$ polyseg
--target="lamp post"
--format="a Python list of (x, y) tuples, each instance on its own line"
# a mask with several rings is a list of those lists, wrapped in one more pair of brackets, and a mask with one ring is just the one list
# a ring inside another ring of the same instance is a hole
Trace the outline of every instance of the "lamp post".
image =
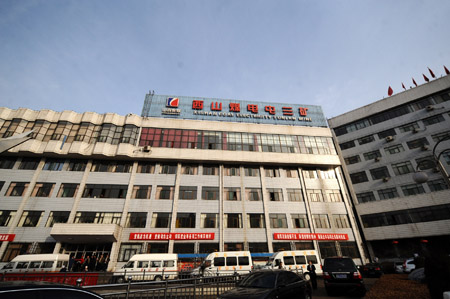
[[(450, 189), (450, 180), (449, 175), (444, 167), (441, 162), (440, 159), (443, 153), (450, 152), (450, 148), (445, 149), (438, 154), (436, 154), (436, 150), (438, 145), (442, 142), (450, 139), (450, 134), (448, 134), (443, 137), (434, 145), (432, 153), (432, 157), (434, 161), (437, 166), (437, 168), (441, 173), (444, 178), (444, 179)], [(422, 160), (417, 164), (416, 171), (413, 175), (413, 180), (417, 183), (423, 183), (428, 181), (428, 175), (420, 170), (420, 166), (425, 162), (429, 162), (429, 160)]]

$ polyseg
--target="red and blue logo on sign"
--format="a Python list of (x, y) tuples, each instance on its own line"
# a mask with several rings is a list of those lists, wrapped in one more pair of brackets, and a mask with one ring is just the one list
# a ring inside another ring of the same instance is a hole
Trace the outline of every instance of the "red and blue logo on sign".
[(167, 98), (167, 101), (166, 106), (169, 107), (178, 107), (179, 105), (179, 98)]

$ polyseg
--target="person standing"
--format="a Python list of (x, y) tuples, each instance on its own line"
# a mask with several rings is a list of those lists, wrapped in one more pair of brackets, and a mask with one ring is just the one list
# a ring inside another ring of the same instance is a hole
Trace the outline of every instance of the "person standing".
[(309, 263), (307, 267), (307, 272), (308, 270), (309, 274), (313, 289), (316, 290), (317, 288), (317, 280), (316, 269), (312, 261), (307, 262)]

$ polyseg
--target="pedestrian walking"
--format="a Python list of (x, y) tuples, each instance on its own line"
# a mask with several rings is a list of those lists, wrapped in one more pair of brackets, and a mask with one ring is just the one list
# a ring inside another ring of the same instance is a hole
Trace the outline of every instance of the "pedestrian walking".
[(307, 267), (307, 272), (308, 270), (310, 278), (312, 285), (312, 286), (314, 290), (317, 289), (317, 278), (316, 269), (312, 261), (307, 262), (309, 263)]

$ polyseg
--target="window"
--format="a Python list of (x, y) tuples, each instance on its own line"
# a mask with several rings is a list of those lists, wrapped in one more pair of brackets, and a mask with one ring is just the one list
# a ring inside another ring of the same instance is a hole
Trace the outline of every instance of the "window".
[(391, 136), (395, 136), (396, 134), (395, 129), (389, 129), (384, 131), (383, 131), (377, 134), (380, 140), (381, 139), (386, 138), (386, 137)]
[(16, 158), (5, 157), (1, 157), (3, 158), (0, 158), (0, 169), (12, 169), (14, 167), (16, 160)]
[(56, 223), (67, 223), (70, 213), (70, 211), (51, 211), (46, 224), (46, 227), (54, 227), (52, 226)]
[(11, 222), (11, 221), (14, 217), (16, 213), (16, 211), (6, 210), (1, 210), (0, 213), (0, 227), (8, 227)]
[(40, 161), (40, 159), (38, 158), (22, 158), (22, 160), (19, 166), (19, 169), (24, 170), (36, 170)]
[(348, 216), (345, 214), (335, 214), (333, 215), (332, 215), (334, 226), (337, 228), (347, 228), (351, 227), (349, 225)]
[(170, 227), (171, 217), (171, 213), (162, 212), (152, 213), (152, 218), (151, 227), (154, 228), (168, 228)]
[(197, 198), (197, 187), (195, 186), (180, 186), (179, 189), (179, 199), (182, 200), (196, 200)]
[(182, 165), (182, 170), (181, 168), (182, 174), (187, 175), (197, 175), (198, 173), (198, 166), (196, 165)]
[(156, 195), (156, 199), (163, 200), (173, 200), (174, 192), (174, 186), (157, 186)]
[(401, 175), (410, 173), (415, 171), (414, 170), (413, 167), (409, 161), (405, 161), (407, 162), (395, 163), (397, 164), (392, 164), (392, 167), (394, 171), (395, 175)]
[(360, 146), (361, 145), (369, 143), (374, 141), (375, 139), (373, 135), (369, 135), (364, 137), (358, 138), (358, 142)]
[(431, 192), (434, 192), (443, 190), (447, 190), (448, 189), (448, 185), (447, 184), (444, 180), (445, 179), (436, 179), (438, 180), (428, 181), (427, 183), (429, 187)]
[(246, 167), (245, 166), (244, 171), (245, 176), (255, 177), (259, 177), (259, 168)]
[(379, 157), (381, 157), (381, 154), (379, 150), (375, 150), (375, 151), (368, 152), (363, 154), (364, 158), (366, 161), (373, 160)]
[(43, 170), (56, 171), (61, 171), (63, 167), (64, 163), (64, 160), (50, 159), (46, 159), (46, 161), (44, 165)]
[(68, 171), (85, 171), (87, 163), (86, 161), (80, 160), (70, 160), (69, 164)]
[(202, 199), (205, 200), (219, 200), (219, 188), (217, 187), (202, 187)]
[(437, 142), (444, 139), (450, 138), (450, 131), (444, 131), (446, 132), (442, 132), (437, 134), (431, 135), (432, 138), (434, 142)]
[(150, 199), (151, 193), (151, 186), (149, 185), (136, 185), (132, 187), (134, 188), (133, 189), (131, 198), (136, 199)]
[(280, 214), (270, 213), (269, 215), (270, 223), (270, 227), (273, 228), (287, 228), (287, 222), (286, 215), (284, 214)]
[(382, 166), (384, 167), (381, 167), (373, 169), (370, 170), (371, 175), (373, 180), (381, 179), (385, 178), (390, 177), (389, 171), (388, 170), (386, 166)]
[(312, 217), (313, 222), (316, 228), (330, 228), (328, 217), (328, 215), (326, 214), (313, 214)]
[(275, 188), (268, 188), (267, 190), (270, 202), (271, 201), (283, 201), (282, 190), (283, 189)]
[(29, 183), (21, 182), (11, 182), (11, 183), (5, 195), (8, 196), (22, 196), (25, 192), (29, 185)]
[(378, 190), (378, 195), (379, 193), (380, 200), (396, 198), (397, 197), (399, 197), (397, 190), (395, 187), (391, 187), (393, 188), (389, 188)]
[(160, 164), (160, 169), (159, 174), (176, 174), (177, 170), (177, 165), (167, 164), (162, 164), (161, 166)]
[(336, 177), (335, 173), (333, 169), (329, 169), (331, 170), (319, 170), (320, 176), (323, 179), (336, 179)]
[(224, 188), (224, 199), (230, 201), (239, 201), (241, 200), (240, 195), (240, 188)]
[(24, 211), (18, 224), (18, 227), (36, 227), (39, 225), (41, 218), (43, 214), (43, 211)]
[(225, 176), (240, 176), (240, 169), (241, 168), (237, 167), (228, 166), (224, 168)]
[(78, 184), (66, 183), (62, 183), (59, 191), (57, 197), (67, 197), (71, 198), (75, 197), (75, 195), (77, 191), (79, 186)]
[(309, 189), (311, 190), (307, 190), (307, 194), (311, 202), (323, 202), (324, 200), (322, 192), (322, 190), (318, 189)]
[(403, 133), (413, 131), (416, 129), (419, 129), (419, 126), (417, 122), (412, 122), (414, 123), (411, 123), (404, 125), (400, 127), (399, 126), (399, 131)]
[(280, 177), (280, 170), (277, 168), (265, 168), (265, 176), (268, 177)]
[(142, 245), (140, 244), (132, 243), (126, 244), (128, 243), (122, 243), (120, 249), (118, 257), (118, 261), (123, 262), (128, 262), (132, 256), (141, 252), (141, 249)]
[(195, 228), (195, 213), (177, 213), (176, 224), (176, 228)]
[(264, 214), (247, 214), (247, 219), (249, 228), (265, 228), (265, 221)]
[(85, 188), (82, 196), (85, 198), (125, 198), (126, 196), (128, 186), (126, 185), (120, 185), (98, 184), (87, 184)]
[(224, 221), (226, 225), (226, 228), (242, 228), (242, 214), (238, 213), (228, 213), (224, 215)]
[(353, 258), (360, 258), (359, 252), (356, 245), (356, 242), (346, 241), (339, 241), (340, 248), (341, 250), (342, 256), (345, 256)]
[(404, 151), (404, 146), (403, 148), (402, 144), (398, 144), (388, 147), (385, 148), (385, 152), (390, 154), (394, 154), (399, 153)]
[(153, 174), (155, 171), (155, 164), (153, 163), (139, 162), (138, 165), (137, 171), (138, 173), (142, 173)]
[(77, 212), (75, 216), (74, 223), (85, 223), (106, 224), (119, 224), (120, 222), (122, 213), (120, 212)]
[(218, 175), (219, 173), (219, 167), (214, 165), (203, 165), (203, 175)]
[(436, 164), (432, 156), (427, 156), (425, 157), (419, 158), (415, 160), (417, 165), (417, 169), (423, 170), (435, 168), (436, 166)]
[(360, 156), (358, 155), (354, 156), (353, 156), (345, 158), (344, 159), (346, 165), (357, 164), (355, 163), (361, 162)]
[(338, 190), (327, 190), (326, 192), (328, 199), (329, 202), (341, 202), (343, 201), (342, 196), (340, 190), (336, 189)]
[(339, 144), (339, 145), (341, 149), (342, 150), (343, 150), (354, 147), (356, 146), (354, 140), (349, 141), (344, 143)]
[(289, 201), (295, 202), (299, 202), (303, 201), (303, 197), (301, 191), (301, 189), (287, 189), (288, 202)]
[(402, 191), (405, 196), (415, 195), (425, 193), (425, 191), (422, 185), (423, 184), (411, 184), (407, 185), (401, 186)]
[(304, 169), (303, 171), (303, 175), (305, 178), (312, 179), (317, 179), (318, 177), (318, 172), (314, 169)]
[(291, 218), (293, 223), (293, 227), (296, 228), (309, 228), (307, 216), (306, 214), (291, 214)]
[(36, 183), (36, 184), (32, 193), (31, 196), (36, 197), (50, 197), (52, 191), (55, 184), (53, 183)]
[(215, 213), (202, 213), (201, 216), (201, 228), (218, 228), (219, 226), (219, 214)]
[(296, 169), (286, 169), (286, 176), (289, 178), (298, 178), (298, 170)]
[(426, 127), (427, 126), (428, 126), (445, 121), (444, 117), (440, 114), (423, 119), (422, 121)]
[(367, 192), (356, 194), (358, 202), (358, 203), (362, 203), (369, 202), (377, 200), (376, 199), (372, 191), (368, 192)]
[(127, 217), (125, 227), (130, 228), (146, 228), (147, 214), (146, 212), (129, 212), (127, 215)]
[(410, 150), (411, 149), (419, 148), (425, 145), (429, 145), (429, 143), (426, 137), (425, 137), (410, 141), (407, 142), (407, 145)]
[(129, 173), (131, 170), (132, 164), (130, 163), (124, 162), (120, 163), (120, 162), (109, 161), (105, 161), (99, 160), (101, 161), (94, 161), (92, 165), (91, 171), (94, 172), (108, 172), (125, 173)]
[(350, 174), (350, 177), (353, 184), (359, 184), (357, 183), (367, 182), (368, 180), (368, 178), (365, 172), (366, 171), (361, 171), (363, 172), (359, 172)]
[(262, 193), (260, 188), (246, 188), (245, 191), (246, 195), (246, 199), (249, 201), (260, 201), (262, 197)]

